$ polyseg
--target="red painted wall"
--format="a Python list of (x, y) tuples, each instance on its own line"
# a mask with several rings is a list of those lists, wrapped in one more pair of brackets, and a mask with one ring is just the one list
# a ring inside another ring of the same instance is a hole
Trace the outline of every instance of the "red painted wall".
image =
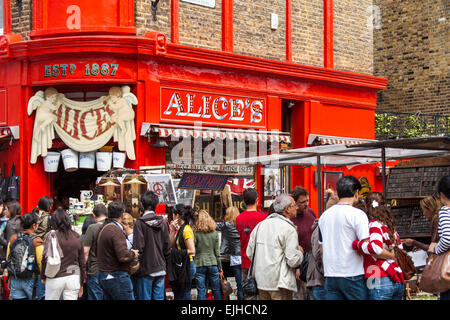
[[(223, 51), (187, 47), (178, 44), (177, 33), (178, 13), (172, 11), (172, 42), (166, 45), (164, 35), (157, 32), (149, 32), (144, 37), (135, 35), (134, 22), (134, 0), (93, 1), (85, 0), (76, 2), (83, 12), (79, 30), (67, 28), (67, 20), (72, 13), (61, 13), (70, 1), (61, 0), (58, 5), (50, 6), (48, 0), (40, 1), (34, 0), (32, 41), (9, 42), (4, 51), (0, 50), (0, 82), (7, 93), (7, 125), (20, 125), (20, 139), (7, 151), (0, 152), (1, 164), (15, 162), (22, 179), (21, 200), (25, 212), (32, 209), (42, 195), (52, 195), (52, 174), (45, 173), (41, 157), (35, 165), (29, 164), (34, 115), (28, 116), (26, 110), (28, 100), (37, 90), (51, 86), (64, 89), (119, 85), (129, 85), (139, 102), (135, 109), (137, 138), (135, 148), (137, 160), (133, 161), (127, 160), (126, 167), (136, 167), (165, 164), (165, 150), (152, 148), (146, 138), (139, 135), (142, 122), (160, 123), (161, 87), (168, 86), (181, 89), (205, 90), (222, 94), (260, 96), (266, 99), (267, 130), (280, 129), (283, 117), (281, 107), (283, 99), (296, 101), (292, 115), (292, 148), (305, 147), (309, 133), (362, 138), (374, 138), (374, 111), (377, 91), (386, 87), (387, 79), (289, 63), (232, 54), (232, 10), (231, 1), (223, 8), (224, 26)], [(292, 186), (299, 184), (306, 186), (310, 191), (312, 204), (317, 202), (317, 192), (314, 186), (313, 167), (304, 170), (294, 169)], [(83, 65), (104, 62), (119, 64), (117, 76), (84, 76)], [(81, 73), (52, 76), (46, 76), (45, 66), (73, 62)], [(351, 170), (354, 175), (364, 175), (376, 184), (371, 168)], [(102, 18), (98, 18), (99, 11), (103, 13)]]

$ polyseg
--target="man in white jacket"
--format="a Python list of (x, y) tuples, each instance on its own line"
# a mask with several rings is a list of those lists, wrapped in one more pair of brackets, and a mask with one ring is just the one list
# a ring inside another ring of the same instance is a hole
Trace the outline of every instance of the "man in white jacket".
[(297, 206), (293, 198), (285, 193), (275, 199), (274, 206), (275, 213), (273, 213), (255, 227), (251, 234), (246, 253), (249, 259), (253, 261), (253, 268), (252, 273), (255, 277), (259, 292), (258, 297), (259, 300), (292, 300), (293, 292), (297, 291), (295, 272), (295, 268), (299, 266), (303, 259), (304, 250), (299, 246), (296, 226), (289, 220), (297, 215)]

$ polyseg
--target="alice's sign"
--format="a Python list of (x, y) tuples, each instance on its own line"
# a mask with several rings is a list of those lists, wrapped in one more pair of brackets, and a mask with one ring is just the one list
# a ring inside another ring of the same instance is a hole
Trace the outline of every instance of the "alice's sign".
[(206, 125), (210, 124), (215, 125), (235, 127), (266, 128), (266, 102), (265, 98), (260, 97), (238, 96), (196, 91), (179, 89), (165, 88), (161, 88), (161, 120), (173, 122), (180, 122), (184, 123), (201, 122)]
[(95, 151), (108, 143), (112, 137), (118, 144), (119, 150), (126, 152), (129, 159), (135, 160), (134, 143), (136, 136), (134, 121), (135, 114), (133, 108), (138, 102), (136, 96), (131, 93), (129, 86), (115, 87), (110, 88), (108, 96), (104, 96), (93, 101), (81, 102), (68, 99), (54, 88), (48, 88), (44, 91), (39, 91), (29, 100), (27, 109), (29, 117), (36, 109), (31, 148), (31, 163), (36, 163), (38, 155), (46, 157), (48, 149), (52, 148), (52, 142), (55, 137), (55, 131), (67, 146), (76, 151), (83, 152)]

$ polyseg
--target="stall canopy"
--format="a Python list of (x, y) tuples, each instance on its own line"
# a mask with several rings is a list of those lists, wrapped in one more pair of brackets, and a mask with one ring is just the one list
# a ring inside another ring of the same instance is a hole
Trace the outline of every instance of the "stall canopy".
[[(317, 166), (319, 175), (321, 181), (321, 166), (328, 166), (334, 167), (351, 166), (382, 162), (383, 193), (386, 193), (386, 172), (385, 162), (391, 160), (396, 160), (433, 157), (450, 154), (450, 136), (442, 136), (440, 137), (413, 138), (367, 142), (363, 143), (346, 145), (347, 144), (325, 145), (301, 148), (286, 150), (281, 153), (255, 157), (245, 158), (227, 161), (227, 164), (250, 164), (254, 165), (259, 164), (275, 166), (286, 166), (291, 165), (307, 167), (312, 166)], [(322, 213), (322, 207), (323, 191), (319, 182), (318, 186), (319, 192), (319, 209)]]
[(161, 138), (167, 138), (172, 136), (176, 138), (184, 137), (220, 139), (233, 139), (251, 141), (262, 141), (290, 143), (291, 139), (289, 133), (273, 131), (253, 130), (211, 127), (197, 126), (160, 124), (148, 123), (143, 123), (141, 129), (141, 136), (146, 136), (150, 137), (151, 134), (155, 134)]

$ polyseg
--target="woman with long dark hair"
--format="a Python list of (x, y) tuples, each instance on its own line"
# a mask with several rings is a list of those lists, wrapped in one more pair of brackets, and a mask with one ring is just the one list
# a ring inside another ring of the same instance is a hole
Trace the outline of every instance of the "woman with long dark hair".
[[(190, 267), (190, 278), (189, 283), (195, 277), (196, 269), (194, 258), (196, 252), (195, 248), (194, 237), (192, 226), (195, 222), (194, 209), (190, 206), (186, 206), (182, 204), (178, 204), (173, 209), (173, 219), (170, 225), (170, 231), (169, 235), (172, 247), (179, 250), (183, 249), (187, 250), (187, 254), (189, 255)], [(190, 300), (192, 299), (190, 286), (184, 290), (173, 290), (175, 300)]]
[(393, 250), (395, 245), (403, 249), (401, 241), (399, 236), (395, 229), (394, 219), (391, 214), (390, 208), (386, 204), (385, 200), (380, 192), (370, 192), (365, 199), (369, 223), (369, 241), (359, 241), (355, 240), (352, 245), (354, 249), (364, 253), (364, 266), (370, 300), (401, 300), (404, 294), (404, 278), (403, 273), (397, 262), (393, 259), (385, 259), (378, 257), (384, 250)]
[[(62, 294), (64, 300), (77, 300), (77, 298), (82, 296), (83, 288), (83, 284), (85, 281), (85, 261), (83, 243), (80, 235), (76, 232), (72, 230), (70, 218), (64, 209), (60, 207), (53, 213), (51, 221), (53, 230), (46, 235), (45, 240), (41, 274), (42, 282), (45, 283), (45, 300), (59, 300)], [(48, 258), (51, 254), (52, 239), (54, 236), (57, 240), (58, 246), (58, 251), (60, 251), (61, 261), (61, 265), (59, 270), (53, 278), (47, 277), (45, 273)]]
[(53, 200), (51, 197), (47, 196), (42, 196), (44, 197), (41, 197), (38, 203), (38, 207), (32, 210), (34, 210), (34, 211), (38, 216), (40, 224), (36, 234), (41, 237), (44, 238), (47, 233), (51, 230), (51, 219), (50, 212), (53, 208)]
[[(436, 242), (432, 242), (428, 248), (428, 252), (439, 255), (447, 253), (450, 249), (450, 175), (442, 177), (438, 184), (438, 192), (442, 205), (439, 212), (439, 228), (438, 226), (439, 240)], [(446, 291), (439, 294), (439, 300), (450, 300), (450, 289)]]
[[(8, 248), (7, 257), (11, 254), (11, 250), (15, 250), (13, 245), (19, 238), (23, 239), (28, 238), (31, 240), (34, 248), (34, 257), (28, 259), (27, 269), (31, 271), (27, 276), (22, 275), (22, 276), (10, 274), (11, 278), (10, 287), (12, 300), (33, 300), (33, 289), (35, 285), (39, 280), (39, 273), (41, 268), (41, 264), (43, 248), (43, 240), (35, 234), (39, 224), (37, 216), (33, 213), (28, 213), (22, 216), (18, 215), (18, 220), (20, 220), (23, 230), (11, 236)], [(29, 257), (33, 256), (32, 252)]]

